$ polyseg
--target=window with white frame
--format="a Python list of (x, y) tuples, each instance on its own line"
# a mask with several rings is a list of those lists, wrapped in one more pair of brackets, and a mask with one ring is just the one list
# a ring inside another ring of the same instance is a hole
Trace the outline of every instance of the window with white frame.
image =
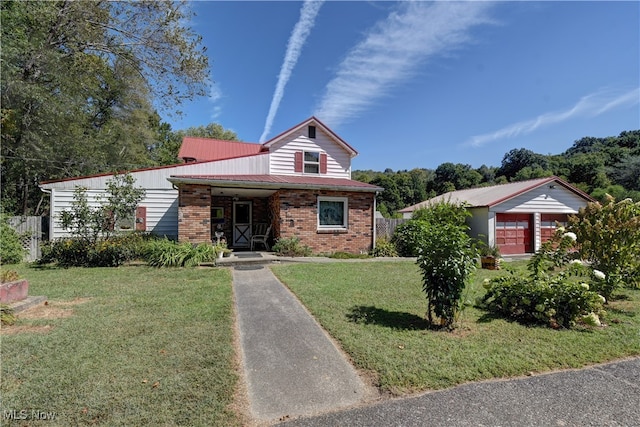
[(316, 174), (320, 174), (320, 152), (314, 152), (304, 151), (304, 173)]
[(326, 197), (320, 196), (318, 199), (318, 230), (327, 229), (348, 229), (348, 199), (345, 197)]

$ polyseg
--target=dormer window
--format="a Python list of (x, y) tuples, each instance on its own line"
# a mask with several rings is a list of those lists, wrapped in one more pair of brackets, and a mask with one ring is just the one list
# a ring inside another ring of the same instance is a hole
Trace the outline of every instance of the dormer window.
[(316, 152), (312, 152), (304, 151), (304, 173), (316, 174), (320, 174), (320, 153)]
[(316, 137), (316, 128), (317, 127), (309, 125), (311, 126), (308, 126), (308, 137), (312, 139), (315, 139)]

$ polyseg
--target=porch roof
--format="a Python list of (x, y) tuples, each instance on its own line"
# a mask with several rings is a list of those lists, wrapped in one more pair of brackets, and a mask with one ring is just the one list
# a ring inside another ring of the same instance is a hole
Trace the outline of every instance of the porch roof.
[(370, 184), (348, 179), (340, 178), (331, 178), (311, 176), (283, 175), (173, 175), (166, 179), (175, 184), (202, 184), (216, 187), (245, 189), (264, 189), (268, 190), (289, 189), (337, 190), (359, 192), (376, 192), (383, 191), (383, 188)]

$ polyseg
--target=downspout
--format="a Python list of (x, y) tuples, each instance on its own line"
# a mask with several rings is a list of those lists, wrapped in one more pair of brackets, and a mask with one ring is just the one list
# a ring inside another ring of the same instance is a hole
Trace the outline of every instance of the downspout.
[(372, 249), (376, 249), (377, 231), (377, 220), (376, 216), (377, 208), (377, 196), (380, 192), (376, 191), (374, 196), (373, 207), (373, 238)]

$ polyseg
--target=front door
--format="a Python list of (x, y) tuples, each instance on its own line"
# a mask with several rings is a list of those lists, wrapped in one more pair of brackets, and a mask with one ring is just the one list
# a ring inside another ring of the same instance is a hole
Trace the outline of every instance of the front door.
[(252, 202), (248, 201), (237, 201), (233, 203), (233, 247), (249, 247), (251, 235)]

